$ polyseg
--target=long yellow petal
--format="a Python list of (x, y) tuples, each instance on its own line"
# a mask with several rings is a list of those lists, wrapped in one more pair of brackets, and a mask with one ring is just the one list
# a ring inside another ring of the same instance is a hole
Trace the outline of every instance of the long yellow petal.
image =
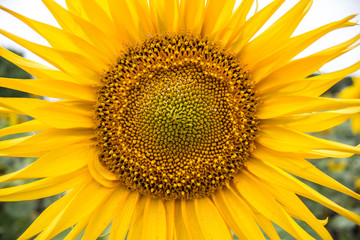
[(63, 29), (67, 31), (68, 32), (73, 33), (79, 37), (86, 40), (91, 41), (87, 34), (85, 33), (83, 29), (78, 26), (75, 21), (75, 20), (67, 9), (63, 8), (60, 4), (53, 0), (42, 0), (42, 1), (47, 8), (51, 13), (61, 27)]
[(1, 56), (26, 71), (30, 74), (36, 77), (41, 78), (55, 79), (60, 80), (72, 82), (76, 82), (75, 80), (70, 77), (70, 76), (63, 72), (46, 66), (30, 60), (28, 60), (0, 46), (0, 56)]
[(318, 28), (311, 31), (306, 32), (297, 36), (290, 38), (286, 44), (285, 44), (275, 52), (263, 60), (253, 62), (252, 70), (256, 72), (257, 79), (260, 79), (267, 74), (273, 70), (271, 69), (276, 69), (281, 66), (285, 64), (292, 59), (301, 52), (326, 34), (340, 28), (350, 27), (357, 24), (348, 21), (356, 16), (354, 14), (339, 21), (333, 22)]
[(236, 175), (234, 179), (234, 183), (240, 195), (252, 206), (261, 214), (278, 225), (286, 231), (297, 239), (314, 239), (303, 230), (287, 213), (278, 203), (271, 195), (266, 188), (248, 173), (244, 169), (240, 174)]
[[(262, 92), (268, 89), (272, 89), (279, 85), (282, 86), (286, 83), (288, 83), (294, 79), (298, 79), (300, 81), (303, 79), (319, 70), (323, 65), (347, 52), (352, 49), (352, 45), (357, 42), (360, 38), (360, 33), (358, 35), (347, 41), (311, 55), (306, 57), (290, 61), (278, 68), (270, 67), (267, 72), (258, 73), (259, 70), (252, 71), (253, 77), (255, 82), (258, 82), (257, 86), (257, 90)], [(291, 74), (292, 78), (288, 78), (289, 74)], [(264, 69), (259, 69), (262, 71)]]
[(179, 22), (178, 24), (179, 18), (179, 1), (175, 0), (149, 0), (151, 15), (154, 25), (156, 25), (160, 32), (175, 32), (177, 31), (179, 27)]
[(300, 181), (289, 174), (278, 168), (269, 163), (257, 164), (258, 168), (254, 171), (250, 171), (259, 178), (276, 185), (286, 189), (299, 195), (303, 196), (319, 203), (344, 216), (345, 217), (358, 224), (360, 224), (360, 216), (356, 214), (351, 212), (335, 203), (314, 190), (310, 187)]
[(143, 239), (142, 236), (142, 231), (140, 231), (138, 230), (143, 228), (143, 224), (149, 224), (143, 221), (143, 216), (145, 208), (145, 206), (147, 198), (146, 196), (141, 196), (138, 201), (132, 218), (131, 224), (129, 229), (128, 234), (126, 239), (130, 240), (134, 240)]
[(296, 114), (300, 114), (312, 112), (332, 110), (336, 110), (344, 108), (353, 107), (358, 107), (360, 103), (360, 100), (356, 99), (339, 99), (320, 97), (299, 96), (295, 95), (286, 95), (282, 96), (278, 96), (265, 100), (260, 106), (257, 114), (260, 119), (266, 119)]
[(52, 150), (57, 149), (64, 146), (87, 140), (93, 139), (93, 130), (73, 130), (75, 129), (67, 130), (63, 130), (49, 129), (31, 136), (23, 137), (25, 138), (6, 140), (0, 141), (0, 156), (7, 156), (30, 157), (40, 157), (45, 153)]
[(74, 128), (94, 128), (94, 122), (92, 113), (84, 110), (66, 105), (59, 102), (51, 102), (43, 100), (38, 99), (22, 98), (0, 98), (0, 105), (14, 110), (20, 112), (18, 113), (31, 116), (45, 124), (52, 127), (61, 129)]
[(286, 0), (275, 0), (254, 15), (247, 21), (241, 26), (233, 31), (232, 37), (230, 39), (228, 44), (229, 48), (235, 52), (239, 52), (245, 44), (247, 44), (249, 41), (260, 29), (269, 19), (277, 10), (284, 2)]
[(87, 58), (79, 54), (65, 50), (56, 49), (45, 46), (31, 42), (5, 31), (0, 29), (0, 34), (1, 34), (14, 41), (40, 57), (60, 70), (61, 70), (70, 75), (78, 76), (82, 76), (82, 79), (78, 79), (79, 82), (87, 84), (98, 84), (97, 74), (102, 73), (103, 69), (90, 62)]
[(124, 188), (120, 187), (121, 188), (114, 188), (114, 190), (109, 190), (110, 194), (107, 199), (103, 202), (92, 212), (87, 226), (84, 234), (82, 239), (97, 239), (108, 225), (109, 225), (112, 220), (114, 216), (114, 212), (120, 199), (123, 198), (127, 191), (129, 191)]
[(258, 137), (256, 140), (257, 142), (266, 147), (280, 152), (290, 152), (295, 153), (300, 152), (310, 152), (313, 150), (326, 150), (344, 152), (352, 153), (356, 154), (360, 154), (360, 148), (355, 147), (348, 145), (319, 138), (302, 133), (277, 126), (267, 126), (263, 125)]
[(185, 31), (189, 31), (195, 34), (200, 34), (202, 29), (204, 14), (205, 4), (205, 0), (183, 0), (181, 1), (180, 2), (180, 13), (181, 11), (180, 19), (183, 19), (183, 28)]
[[(115, 27), (110, 15), (101, 7), (97, 1), (91, 0), (77, 0), (78, 4), (79, 4), (78, 8), (80, 15), (78, 14), (82, 18), (85, 14), (87, 20), (103, 31), (109, 38), (114, 37)], [(70, 10), (75, 9), (70, 6), (77, 1), (67, 1), (67, 6), (68, 6)], [(73, 11), (70, 12), (77, 14)], [(106, 1), (101, 1), (104, 2), (108, 2)]]
[(7, 78), (0, 78), (0, 86), (26, 92), (37, 95), (55, 98), (62, 99), (66, 99), (91, 101), (95, 101), (95, 95), (96, 97), (95, 89), (91, 87), (64, 81), (49, 79), (31, 79), (31, 80)]
[(321, 239), (328, 240), (332, 240), (331, 236), (324, 226), (320, 220), (318, 220), (308, 208), (299, 198), (296, 194), (270, 184), (267, 184), (266, 187), (273, 196), (279, 203), (283, 205), (287, 212), (294, 217), (301, 220), (305, 222), (318, 233)]
[(312, 4), (313, 0), (304, 0), (298, 2), (295, 6), (283, 15), (273, 24), (262, 33), (253, 40), (244, 46), (238, 54), (243, 58), (244, 62), (251, 64), (261, 60), (275, 52), (284, 45), (288, 41), (300, 22), (309, 10)]
[(184, 200), (181, 200), (181, 214), (183, 217), (183, 222), (190, 238), (191, 239), (197, 239), (201, 240), (206, 239), (205, 234), (202, 230), (200, 226), (199, 220), (198, 220), (196, 215), (195, 204), (193, 200), (188, 201)]
[[(76, 194), (75, 190), (80, 190), (84, 187), (83, 186), (79, 186), (72, 189), (74, 190), (69, 191), (63, 196), (48, 207), (40, 214), (30, 226), (18, 239), (21, 240), (26, 240), (31, 238), (36, 235), (40, 232), (44, 230), (50, 223), (49, 219), (54, 219), (59, 213), (59, 209), (63, 209), (66, 207)], [(86, 180), (82, 183), (87, 184)]]
[(316, 76), (304, 79), (300, 81), (297, 79), (292, 82), (287, 82), (282, 85), (278, 85), (263, 91), (259, 91), (259, 95), (261, 95), (263, 99), (268, 99), (275, 96), (282, 95), (289, 95), (291, 94), (305, 96), (319, 96), (329, 89), (331, 87), (352, 73), (357, 71), (360, 67), (360, 62), (357, 63), (349, 67), (335, 72), (323, 74)]
[(182, 201), (182, 211), (184, 218), (186, 227), (189, 232), (192, 239), (232, 239), (231, 235), (228, 228), (224, 222), (218, 211), (214, 205), (209, 198), (203, 198), (187, 201)]
[(75, 240), (83, 231), (87, 225), (89, 220), (87, 217), (76, 224), (76, 226), (72, 227), (71, 231), (70, 231), (64, 239), (65, 240)]
[(228, 47), (228, 44), (233, 32), (236, 28), (240, 28), (246, 21), (246, 18), (254, 2), (254, 0), (243, 0), (239, 6), (238, 6), (231, 19), (221, 32), (215, 36), (215, 41), (219, 41), (221, 40), (225, 48)]
[(13, 134), (20, 133), (33, 132), (41, 131), (49, 129), (50, 128), (37, 120), (31, 120), (26, 122), (0, 129), (0, 137)]
[(20, 201), (37, 199), (52, 196), (66, 191), (75, 187), (80, 184), (84, 183), (84, 177), (86, 172), (86, 168), (83, 168), (73, 172), (59, 176), (51, 177), (46, 178), (29, 183), (17, 186), (6, 188), (0, 189), (0, 201)]
[(328, 111), (318, 112), (306, 114), (301, 114), (285, 117), (266, 119), (262, 121), (262, 124), (267, 125), (280, 125), (286, 128), (297, 131), (304, 132), (318, 132), (326, 130), (338, 125), (344, 122), (352, 116), (360, 111), (360, 107), (353, 107), (355, 108), (350, 108), (334, 111)]
[(232, 239), (232, 236), (227, 225), (225, 223), (223, 219), (215, 206), (212, 201), (208, 198), (201, 198), (199, 199), (195, 199), (195, 209), (197, 218), (200, 226), (204, 234), (206, 239)]
[(182, 200), (176, 200), (175, 203), (175, 220), (174, 218), (175, 224), (175, 232), (174, 239), (177, 240), (189, 240), (191, 239), (190, 234), (187, 229), (185, 225), (185, 220), (182, 214), (181, 204)]
[(157, 239), (161, 240), (165, 240), (167, 235), (166, 222), (166, 213), (164, 204), (163, 200), (159, 199), (155, 199), (147, 198), (143, 214), (142, 237), (144, 239), (154, 240)]
[(89, 221), (89, 220), (87, 217), (76, 224), (75, 227), (72, 227), (70, 232), (68, 233), (64, 239), (65, 240), (75, 240), (84, 230)]
[(217, 208), (232, 231), (236, 234), (239, 239), (250, 239), (248, 240), (256, 239), (260, 240), (265, 238), (258, 226), (254, 218), (254, 214), (248, 206), (244, 200), (243, 200), (230, 190), (225, 188), (216, 192), (212, 197)]
[[(148, 11), (147, 1), (145, 7), (137, 0), (108, 0), (113, 20), (117, 28), (118, 34), (124, 38), (124, 42), (126, 42), (126, 39), (131, 39), (135, 41), (141, 41), (145, 37), (151, 34), (155, 33), (154, 27), (151, 21), (149, 10)], [(128, 21), (124, 21), (124, 19), (128, 19)]]
[[(352, 191), (335, 180), (328, 176), (305, 159), (300, 157), (294, 156), (289, 156), (276, 152), (270, 150), (259, 145), (253, 153), (253, 157), (262, 161), (267, 162), (280, 168), (294, 175), (313, 182), (324, 186), (338, 191), (348, 195), (356, 199), (360, 200), (360, 195)], [(254, 164), (258, 162), (255, 159), (255, 163), (251, 163), (250, 170), (254, 167)]]
[(56, 149), (46, 154), (38, 159), (30, 165), (18, 171), (4, 175), (0, 176), (0, 182), (10, 181), (24, 179), (32, 179), (48, 177), (55, 176), (60, 176), (67, 173), (72, 172), (84, 167), (88, 162), (88, 153), (90, 150), (89, 146), (90, 142), (87, 141), (62, 147), (60, 149)]
[(114, 214), (114, 219), (112, 225), (112, 229), (110, 233), (110, 240), (125, 239), (126, 236), (129, 230), (130, 224), (139, 198), (139, 194), (135, 192), (129, 192), (128, 195), (123, 197), (121, 202), (119, 202), (118, 207), (115, 213)]
[[(26, 232), (22, 235), (24, 239), (27, 239), (31, 233), (35, 233), (45, 230), (44, 237), (46, 239), (50, 239), (54, 237), (61, 232), (73, 226), (80, 221), (89, 217), (92, 212), (99, 206), (113, 193), (113, 189), (108, 189), (91, 180), (90, 175), (86, 180), (79, 189), (74, 189), (69, 193), (73, 195), (67, 202), (68, 203), (65, 207), (56, 209), (52, 208), (48, 211), (48, 208), (43, 212), (33, 224), (28, 228)], [(52, 229), (49, 223), (49, 219), (54, 219), (58, 214), (59, 209), (64, 209), (62, 216), (58, 220), (53, 226)]]
[(261, 228), (267, 235), (271, 240), (281, 240), (276, 230), (273, 225), (269, 219), (260, 214), (256, 214), (255, 217), (256, 220), (258, 224)]
[(68, 32), (73, 33), (77, 35), (81, 38), (87, 40), (97, 47), (99, 51), (113, 60), (115, 59), (115, 54), (113, 54), (117, 52), (117, 45), (114, 39), (107, 38), (103, 31), (87, 20), (65, 9), (53, 0), (42, 0), (47, 7), (55, 18), (61, 27)]
[(71, 33), (53, 26), (28, 18), (24, 16), (2, 6), (0, 8), (5, 11), (17, 18), (26, 24), (38, 33), (44, 38), (48, 41), (51, 46), (58, 49), (67, 50), (78, 53), (82, 55), (87, 56), (88, 59), (104, 68), (110, 63), (109, 59), (105, 56), (95, 47), (85, 40)]
[(175, 231), (175, 200), (170, 200), (164, 202), (166, 214), (166, 227), (167, 229), (166, 234), (166, 239), (174, 239)]
[(233, 11), (234, 7), (236, 1), (234, 0), (221, 1), (215, 0), (207, 0), (205, 9), (204, 16), (202, 31), (202, 36), (208, 36), (210, 39), (214, 39), (213, 35), (222, 30), (222, 27), (226, 25), (229, 21)]

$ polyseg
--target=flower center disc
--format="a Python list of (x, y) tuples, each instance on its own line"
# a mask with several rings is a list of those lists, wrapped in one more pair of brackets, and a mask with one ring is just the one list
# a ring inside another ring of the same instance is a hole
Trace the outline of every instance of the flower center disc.
[(100, 151), (99, 159), (103, 166), (115, 174), (128, 188), (149, 196), (166, 200), (175, 199), (192, 199), (208, 196), (226, 183), (243, 167), (254, 147), (255, 134), (258, 128), (258, 121), (255, 114), (258, 102), (254, 92), (254, 85), (249, 79), (249, 74), (235, 56), (225, 52), (219, 45), (189, 34), (166, 34), (150, 37), (139, 44), (126, 47), (114, 65), (101, 76), (102, 85), (97, 92), (96, 116), (98, 147)]

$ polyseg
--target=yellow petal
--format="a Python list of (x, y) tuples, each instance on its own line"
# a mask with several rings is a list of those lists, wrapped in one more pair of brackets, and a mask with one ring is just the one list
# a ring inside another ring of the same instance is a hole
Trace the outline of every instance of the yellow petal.
[(186, 227), (192, 238), (197, 239), (233, 239), (228, 228), (218, 211), (212, 202), (209, 198), (201, 198), (187, 201), (185, 200), (182, 201), (182, 211), (184, 218)]
[(103, 31), (87, 20), (65, 9), (53, 0), (42, 0), (43, 2), (50, 11), (61, 27), (68, 32), (74, 33), (81, 38), (86, 40), (92, 43), (101, 52), (106, 56), (113, 60), (115, 56), (114, 55), (117, 49), (117, 45), (115, 40), (111, 38), (107, 39), (107, 38)]
[(78, 185), (83, 183), (86, 171), (87, 169), (83, 168), (73, 172), (59, 176), (51, 177), (46, 178), (29, 183), (17, 186), (6, 188), (0, 189), (0, 201), (17, 201), (32, 200), (52, 196), (64, 192), (77, 186)]
[(109, 225), (112, 220), (114, 216), (114, 212), (118, 203), (122, 201), (118, 199), (123, 198), (127, 193), (127, 189), (120, 187), (112, 191), (108, 190), (111, 192), (107, 199), (104, 199), (104, 202), (100, 203), (91, 215), (83, 237), (83, 239), (97, 239), (108, 225)]
[(232, 236), (227, 225), (225, 223), (214, 204), (210, 199), (205, 197), (203, 198), (195, 199), (195, 209), (197, 218), (200, 226), (207, 240), (208, 239), (232, 239)]
[[(289, 156), (282, 154), (278, 152), (272, 151), (261, 146), (258, 146), (256, 150), (253, 152), (253, 156), (258, 159), (272, 164), (294, 175), (313, 182), (338, 191), (353, 197), (354, 198), (360, 200), (360, 195), (352, 191), (335, 180), (328, 176), (305, 159), (300, 157), (294, 156)], [(256, 166), (253, 164), (259, 164), (255, 159), (249, 167), (250, 170)]]
[[(113, 192), (113, 190), (105, 188), (95, 182), (88, 176), (87, 181), (81, 184), (81, 188), (74, 189), (68, 193), (72, 195), (66, 200), (67, 204), (60, 208), (59, 207), (55, 209), (56, 205), (53, 207), (56, 202), (45, 210), (25, 232), (22, 236), (25, 239), (29, 239), (34, 233), (36, 234), (41, 231), (45, 230), (44, 237), (46, 239), (51, 239), (61, 232), (73, 226), (80, 221), (89, 217), (91, 213), (105, 201)], [(62, 215), (54, 225), (49, 224), (59, 215), (59, 210), (63, 208)]]
[(46, 154), (38, 159), (33, 163), (25, 168), (15, 172), (0, 176), (0, 182), (10, 181), (22, 179), (32, 179), (48, 177), (55, 176), (60, 176), (67, 173), (75, 171), (87, 165), (88, 161), (88, 155), (90, 150), (89, 146), (90, 142), (87, 141), (62, 147), (60, 149), (56, 149)]
[(236, 234), (239, 239), (250, 239), (248, 240), (256, 239), (260, 240), (265, 238), (258, 226), (254, 218), (254, 214), (248, 206), (245, 201), (240, 198), (233, 192), (229, 189), (225, 188), (218, 191), (212, 196), (215, 204), (217, 208), (232, 231)]
[[(36, 235), (50, 225), (51, 220), (55, 219), (56, 217), (59, 213), (59, 209), (64, 209), (69, 203), (75, 195), (76, 194), (75, 190), (79, 190), (83, 187), (76, 187), (71, 191), (67, 192), (67, 193), (44, 210), (26, 230), (18, 239), (21, 240), (26, 240), (31, 238)], [(86, 184), (86, 181), (84, 181), (84, 184)]]
[(330, 200), (317, 192), (310, 187), (300, 181), (289, 174), (274, 166), (269, 163), (265, 163), (261, 164), (258, 164), (256, 171), (250, 171), (259, 178), (276, 185), (286, 189), (299, 195), (303, 196), (319, 203), (344, 216), (345, 217), (358, 224), (360, 224), (360, 216), (345, 209)]
[(238, 54), (243, 58), (244, 62), (251, 64), (255, 63), (261, 60), (275, 52), (280, 48), (284, 46), (288, 41), (300, 22), (304, 17), (309, 10), (312, 4), (312, 0), (302, 0), (304, 1), (299, 1), (296, 5), (283, 15), (273, 24), (262, 33), (253, 40), (244, 46)]
[(356, 133), (360, 133), (360, 115), (355, 115), (357, 116), (353, 116), (351, 119), (351, 122), (352, 130), (354, 134)]
[(0, 34), (1, 34), (12, 40), (40, 57), (60, 70), (61, 70), (70, 75), (79, 76), (83, 78), (77, 79), (80, 83), (91, 84), (98, 84), (97, 75), (104, 70), (95, 64), (91, 63), (88, 59), (81, 55), (76, 53), (65, 50), (56, 49), (45, 46), (31, 42), (0, 29)]
[(51, 13), (61, 27), (63, 29), (68, 32), (73, 33), (79, 37), (86, 40), (90, 41), (89, 37), (87, 35), (82, 28), (79, 27), (75, 21), (75, 20), (68, 10), (62, 7), (60, 4), (53, 0), (42, 0), (42, 1), (47, 8)]
[(131, 220), (134, 214), (135, 209), (137, 206), (139, 195), (137, 192), (129, 192), (128, 195), (127, 195), (123, 197), (121, 202), (119, 202), (118, 207), (115, 213), (114, 214), (114, 219), (112, 224), (112, 228), (110, 234), (110, 240), (125, 239), (130, 227)]
[(175, 231), (175, 202), (174, 200), (170, 200), (164, 202), (166, 214), (166, 227), (167, 229), (166, 234), (166, 239), (174, 239)]
[(78, 100), (95, 101), (95, 95), (96, 97), (95, 89), (91, 87), (64, 81), (49, 79), (33, 79), (29, 80), (8, 78), (0, 78), (0, 86), (30, 93), (32, 94), (61, 99), (71, 99)]
[(294, 116), (275, 118), (262, 120), (262, 124), (267, 125), (279, 125), (287, 128), (293, 130), (303, 132), (318, 132), (326, 130), (338, 125), (344, 122), (352, 116), (360, 111), (360, 107), (353, 107), (355, 108), (342, 109), (342, 110), (322, 112), (318, 112), (306, 114), (292, 115)]
[(91, 148), (87, 156), (89, 170), (93, 178), (99, 183), (106, 187), (111, 188), (118, 186), (120, 183), (119, 179), (110, 171), (103, 166), (102, 165), (99, 161), (99, 153), (98, 148), (94, 147), (92, 148)]
[(142, 231), (140, 231), (138, 230), (143, 228), (143, 224), (148, 224), (148, 223), (143, 221), (143, 216), (145, 208), (145, 206), (147, 198), (146, 196), (141, 196), (138, 201), (133, 215), (129, 231), (126, 239), (130, 240), (134, 240), (143, 239), (142, 236)]
[(260, 106), (257, 114), (260, 119), (266, 119), (285, 116), (295, 114), (332, 110), (337, 110), (343, 108), (354, 107), (358, 107), (360, 103), (360, 100), (348, 99), (339, 99), (320, 97), (314, 97), (291, 95), (286, 95), (284, 96), (278, 96), (265, 100)]
[[(151, 34), (155, 33), (154, 27), (151, 22), (150, 15), (146, 0), (146, 6), (143, 6), (139, 1), (121, 0), (108, 0), (113, 20), (117, 28), (118, 34), (121, 35), (125, 43), (129, 39), (136, 41), (141, 41), (143, 37), (147, 37), (150, 33)], [(126, 21), (123, 20), (126, 19)]]
[(316, 218), (313, 214), (301, 200), (293, 193), (272, 185), (268, 183), (266, 186), (269, 191), (278, 202), (283, 205), (287, 212), (292, 216), (296, 218), (306, 222), (313, 230), (317, 232), (322, 239), (332, 240), (332, 237), (323, 225), (321, 221)]
[(360, 154), (360, 148), (355, 147), (348, 145), (323, 139), (308, 135), (303, 133), (290, 130), (282, 127), (276, 126), (267, 126), (263, 125), (256, 141), (262, 145), (273, 150), (281, 152), (291, 152), (295, 153), (300, 152), (310, 152), (313, 150), (326, 150), (344, 152), (352, 153), (356, 154)]
[(162, 199), (155, 199), (147, 198), (143, 214), (142, 237), (144, 239), (154, 240), (157, 239), (161, 240), (161, 239), (165, 240), (166, 238), (167, 233), (166, 225), (167, 227), (166, 220), (166, 214), (165, 207)]
[(0, 129), (0, 137), (13, 134), (19, 133), (34, 132), (41, 131), (49, 129), (50, 128), (37, 120), (32, 120), (25, 122), (15, 125)]
[(79, 37), (71, 33), (53, 26), (28, 18), (6, 8), (0, 5), (0, 8), (17, 18), (26, 24), (38, 33), (48, 41), (52, 47), (63, 50), (67, 50), (78, 53), (82, 55), (87, 56), (87, 58), (100, 66), (105, 69), (106, 65), (110, 63), (107, 58), (95, 47), (82, 38)]
[(270, 72), (274, 70), (287, 63), (297, 55), (316, 41), (322, 37), (326, 34), (340, 28), (343, 28), (356, 25), (356, 23), (349, 22), (350, 19), (354, 18), (355, 14), (339, 21), (333, 22), (308, 32), (299, 35), (291, 38), (280, 48), (275, 52), (268, 56), (264, 56), (264, 59), (259, 56), (259, 59), (251, 63), (252, 67), (251, 66), (252, 72), (255, 72), (255, 80), (259, 81)]
[[(268, 70), (272, 73), (266, 72), (261, 73), (254, 71), (252, 72), (254, 76), (254, 81), (259, 82), (257, 85), (257, 89), (262, 92), (268, 89), (273, 89), (277, 86), (282, 86), (286, 83), (288, 83), (294, 79), (296, 79), (300, 81), (310, 75), (319, 70), (323, 65), (336, 58), (351, 50), (350, 46), (357, 42), (360, 38), (360, 34), (345, 42), (329, 48), (306, 57), (288, 62), (279, 68), (274, 68), (273, 66)], [(287, 77), (291, 75), (291, 78)], [(264, 78), (262, 77), (268, 75)]]
[(49, 129), (31, 136), (13, 140), (6, 140), (0, 141), (0, 156), (8, 156), (31, 157), (38, 157), (51, 150), (57, 149), (61, 147), (79, 142), (93, 138), (93, 131), (87, 130), (61, 130)]
[(36, 77), (41, 78), (45, 78), (61, 80), (73, 82), (76, 82), (71, 77), (63, 72), (32, 61), (26, 59), (8, 50), (0, 46), (0, 56), (1, 56), (26, 71), (30, 74)]
[(207, 0), (204, 15), (202, 34), (204, 36), (210, 37), (210, 39), (213, 39), (213, 35), (222, 30), (223, 26), (227, 24), (229, 21), (233, 11), (234, 7), (236, 1), (234, 0), (221, 1), (215, 0)]
[(288, 82), (283, 84), (283, 86), (277, 85), (276, 87), (259, 92), (263, 99), (267, 99), (279, 95), (287, 95), (294, 94), (292, 95), (311, 96), (319, 96), (329, 89), (331, 87), (347, 76), (356, 71), (360, 68), (360, 62), (359, 62), (349, 67), (335, 72), (324, 74), (319, 75), (312, 77), (304, 79), (300, 81), (297, 79), (292, 82)]
[(234, 179), (234, 183), (241, 196), (245, 199), (247, 203), (254, 207), (258, 212), (266, 217), (278, 225), (290, 234), (297, 239), (314, 239), (303, 230), (287, 213), (278, 203), (271, 195), (265, 187), (250, 174), (244, 170), (240, 174), (236, 175)]
[(87, 225), (89, 220), (87, 217), (76, 224), (67, 235), (64, 239), (65, 240), (75, 240), (83, 231)]
[[(103, 31), (107, 36), (112, 37), (113, 37), (113, 33), (115, 32), (115, 27), (112, 20), (110, 15), (103, 9), (99, 3), (100, 2), (106, 2), (108, 1), (104, 1), (84, 0), (77, 0), (73, 1), (67, 1), (67, 6), (72, 13), (86, 19), (87, 20)], [(77, 6), (73, 6), (73, 4), (77, 4)]]
[(255, 217), (256, 220), (258, 224), (261, 228), (267, 235), (271, 240), (281, 240), (276, 230), (270, 220), (265, 217), (264, 216), (260, 214), (256, 214)]
[(182, 0), (184, 1), (180, 1), (180, 19), (183, 19), (183, 28), (185, 31), (189, 31), (195, 34), (200, 34), (202, 29), (204, 15), (205, 1), (206, 0)]
[(237, 28), (239, 28), (246, 22), (246, 18), (254, 2), (254, 0), (243, 0), (237, 8), (233, 15), (231, 19), (221, 32), (215, 37), (215, 41), (219, 41), (221, 40), (225, 48), (227, 48), (229, 43), (230, 43), (230, 39), (232, 36), (233, 31)]
[(94, 122), (93, 117), (91, 112), (77, 108), (68, 106), (63, 104), (59, 102), (51, 102), (43, 100), (38, 99), (22, 98), (0, 98), (0, 105), (17, 111), (21, 114), (28, 115), (35, 118), (45, 124), (52, 127), (57, 128), (63, 129), (70, 128), (94, 128)]
[(285, 0), (275, 0), (255, 14), (247, 21), (241, 26), (233, 31), (233, 34), (229, 42), (229, 48), (234, 51), (239, 52), (245, 44), (247, 44), (252, 37), (258, 32), (269, 19), (277, 10), (281, 6)]
[(179, 17), (179, 1), (175, 0), (149, 0), (151, 15), (154, 25), (157, 25), (157, 30), (158, 28), (160, 32), (176, 32), (179, 27), (178, 25)]
[(174, 239), (177, 240), (189, 240), (191, 239), (190, 234), (187, 230), (187, 229), (185, 225), (185, 220), (182, 214), (181, 204), (182, 200), (176, 200), (175, 203), (175, 216), (176, 216), (174, 220), (175, 220), (175, 232)]

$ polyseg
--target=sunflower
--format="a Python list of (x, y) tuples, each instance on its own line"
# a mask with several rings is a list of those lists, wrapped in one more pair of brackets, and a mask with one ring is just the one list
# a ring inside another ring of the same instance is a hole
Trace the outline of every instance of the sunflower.
[(294, 219), (305, 222), (323, 239), (332, 239), (325, 227), (326, 219), (317, 219), (299, 197), (304, 197), (319, 203), (360, 225), (360, 216), (338, 205), (294, 177), (299, 177), (338, 191), (359, 200), (360, 196), (323, 173), (305, 159), (342, 158), (360, 153), (360, 148), (315, 137), (308, 134), (328, 129), (345, 121), (359, 110), (360, 100), (324, 98), (319, 96), (341, 79), (360, 68), (360, 62), (338, 71), (307, 78), (324, 64), (353, 49), (360, 38), (360, 34), (342, 43), (303, 58), (293, 58), (324, 35), (337, 29), (354, 26), (351, 16), (293, 37), (294, 31), (311, 6), (312, 0), (301, 0), (264, 31), (259, 31), (285, 0), (276, 0), (248, 18), (254, 0), (245, 0), (235, 9), (235, 0), (149, 0), (68, 0), (66, 9), (52, 0), (42, 0), (59, 24), (60, 28), (33, 20), (3, 7), (1, 9), (24, 22), (49, 42), (49, 47), (34, 43), (2, 30), (2, 34), (35, 53), (54, 67), (49, 67), (27, 60), (1, 48), (0, 55), (16, 64), (34, 76), (33, 80), (11, 79), (0, 79), (1, 86), (61, 100), (53, 102), (39, 99), (0, 98), (1, 111), (32, 116), (32, 120), (2, 129), (1, 136), (33, 131), (37, 134), (0, 141), (1, 156), (39, 157), (34, 163), (23, 169), (0, 177), (1, 182), (32, 178), (32, 182), (0, 190), (0, 201), (24, 201), (62, 194), (60, 198), (47, 208), (18, 239), (50, 239), (66, 229), (70, 229), (66, 239), (73, 239), (83, 232), (83, 239), (96, 239), (111, 223), (110, 239), (232, 239), (232, 232), (241, 239), (265, 239), (264, 233), (271, 239), (280, 239), (273, 224), (277, 225), (297, 239), (314, 239)]
[[(343, 90), (339, 95), (340, 98), (349, 99), (353, 98), (356, 99), (360, 99), (360, 77), (354, 77), (353, 80), (353, 85)], [(360, 114), (356, 114), (351, 117), (351, 124), (353, 132), (354, 133), (360, 133)]]

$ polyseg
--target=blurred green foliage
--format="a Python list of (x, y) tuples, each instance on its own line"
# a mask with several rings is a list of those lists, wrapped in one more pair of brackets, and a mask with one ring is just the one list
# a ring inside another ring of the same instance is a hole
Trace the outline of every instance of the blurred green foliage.
[[(0, 240), (13, 240), (19, 237), (43, 210), (60, 196), (54, 196), (49, 198), (23, 202), (0, 203)], [(335, 240), (345, 240), (360, 239), (360, 231), (359, 226), (319, 204), (303, 198), (304, 202), (319, 219), (324, 219), (328, 218), (327, 228)], [(360, 177), (360, 156), (354, 156), (347, 159), (323, 159), (313, 160), (312, 163), (327, 174), (342, 183), (350, 189), (355, 189), (354, 185), (356, 178)], [(360, 214), (360, 206), (357, 200), (335, 191), (310, 182), (304, 181), (313, 188), (337, 203), (349, 210)], [(360, 143), (360, 135), (356, 136), (352, 135), (349, 122), (347, 122), (329, 131), (318, 133), (315, 135), (353, 145)], [(3, 157), (0, 162), (0, 175), (6, 174), (20, 169), (30, 164), (35, 159), (27, 158), (13, 158)], [(6, 60), (0, 57), (0, 77), (16, 78), (27, 79), (32, 77), (27, 73)], [(331, 88), (325, 95), (329, 95), (334, 97), (345, 87), (352, 84), (351, 78), (348, 77)], [(0, 97), (30, 97), (28, 93), (21, 92), (4, 88), (0, 88)], [(277, 226), (276, 227), (282, 240), (295, 239)], [(320, 239), (311, 228), (301, 221), (297, 221), (303, 228), (317, 239)], [(0, 187), (10, 187), (25, 183), (25, 181), (15, 181), (0, 185)], [(9, 126), (9, 121), (0, 116), (0, 129)], [(62, 240), (70, 230), (66, 230), (53, 239)], [(110, 230), (110, 225), (104, 232), (103, 236), (99, 238), (103, 240), (108, 239), (109, 235), (107, 234)], [(8, 138), (0, 138), (1, 141)], [(77, 239), (82, 239), (80, 235)], [(235, 235), (233, 239), (237, 239)]]

